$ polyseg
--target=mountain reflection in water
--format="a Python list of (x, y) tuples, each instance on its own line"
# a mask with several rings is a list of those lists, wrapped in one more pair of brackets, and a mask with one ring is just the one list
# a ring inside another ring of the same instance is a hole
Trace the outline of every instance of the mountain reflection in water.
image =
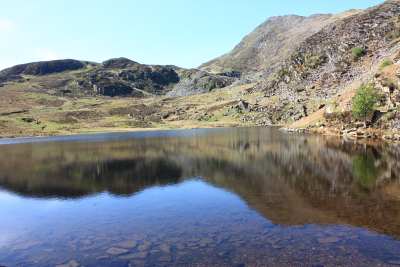
[(110, 141), (61, 142), (57, 141), (10, 144), (0, 145), (0, 188), (17, 195), (28, 198), (49, 199), (82, 199), (89, 196), (106, 192), (119, 197), (130, 197), (148, 188), (179, 184), (197, 177), (208, 184), (234, 193), (265, 218), (269, 219), (273, 224), (284, 226), (329, 225), (345, 225), (371, 229), (400, 239), (400, 209), (399, 164), (400, 146), (379, 140), (350, 140), (334, 137), (282, 133), (271, 127), (209, 130), (204, 131), (180, 131), (166, 136), (145, 138), (115, 138)]

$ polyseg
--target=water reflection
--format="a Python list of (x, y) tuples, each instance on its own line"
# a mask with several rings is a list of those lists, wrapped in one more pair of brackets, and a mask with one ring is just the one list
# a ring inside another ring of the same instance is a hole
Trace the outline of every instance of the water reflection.
[[(290, 134), (279, 132), (274, 128), (230, 129), (190, 131), (151, 135), (147, 138), (131, 138), (126, 134), (114, 134), (110, 141), (85, 139), (76, 143), (57, 141), (9, 144), (0, 146), (0, 188), (13, 194), (40, 200), (40, 204), (28, 204), (18, 197), (14, 208), (23, 207), (19, 214), (0, 207), (0, 215), (8, 219), (9, 225), (3, 222), (2, 229), (12, 229), (12, 224), (28, 215), (33, 224), (29, 227), (22, 223), (17, 233), (10, 230), (0, 236), (0, 242), (7, 235), (18, 234), (33, 227), (44, 227), (41, 218), (46, 218), (46, 228), (52, 241), (36, 244), (23, 241), (23, 237), (15, 238), (29, 249), (37, 247), (52, 252), (59, 239), (64, 239), (74, 251), (101, 251), (94, 257), (115, 257), (124, 262), (143, 259), (149, 259), (139, 264), (161, 264), (167, 262), (173, 266), (190, 265), (191, 257), (207, 257), (210, 265), (229, 266), (246, 263), (246, 259), (234, 257), (232, 253), (246, 253), (260, 259), (270, 259), (272, 255), (283, 258), (281, 262), (269, 262), (275, 266), (300, 265), (306, 263), (321, 264), (309, 257), (319, 258), (317, 251), (305, 253), (311, 247), (322, 246), (321, 253), (334, 253), (341, 264), (347, 263), (339, 256), (347, 253), (359, 258), (360, 264), (393, 264), (399, 260), (393, 251), (400, 249), (397, 243), (378, 233), (400, 238), (400, 207), (399, 166), (397, 159), (400, 153), (399, 146), (382, 141), (362, 140), (347, 140), (337, 137)], [(51, 215), (41, 211), (52, 202)], [(139, 233), (145, 234), (146, 238), (126, 238)], [(287, 252), (298, 254), (296, 258), (280, 255)], [(131, 244), (138, 243), (131, 249), (117, 244)], [(127, 255), (117, 253), (118, 249), (128, 249)], [(66, 262), (55, 256), (53, 264)], [(115, 248), (115, 254), (106, 252), (110, 247)], [(157, 253), (167, 253), (163, 261)], [(35, 217), (29, 210), (35, 210), (39, 217)], [(359, 251), (369, 256), (360, 258)], [(8, 257), (15, 257), (20, 248)], [(383, 243), (389, 252), (381, 250)], [(67, 202), (72, 198), (79, 202)], [(267, 244), (271, 251), (265, 252)], [(372, 233), (363, 229), (378, 231)], [(355, 253), (346, 252), (348, 248)]]
[(358, 193), (369, 192), (374, 188), (378, 179), (380, 175), (379, 170), (375, 165), (375, 161), (374, 158), (368, 157), (367, 153), (360, 153), (356, 155), (353, 161), (353, 172), (355, 176), (355, 180), (354, 181), (356, 190)]

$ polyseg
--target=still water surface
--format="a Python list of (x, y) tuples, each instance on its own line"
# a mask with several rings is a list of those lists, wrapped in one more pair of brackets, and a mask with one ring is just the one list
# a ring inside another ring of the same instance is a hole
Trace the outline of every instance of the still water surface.
[(337, 137), (292, 134), (281, 132), (272, 127), (104, 134), (47, 138), (0, 139), (0, 266), (15, 266), (203, 266), (400, 266), (400, 162), (400, 147), (395, 143), (367, 140), (348, 140)]

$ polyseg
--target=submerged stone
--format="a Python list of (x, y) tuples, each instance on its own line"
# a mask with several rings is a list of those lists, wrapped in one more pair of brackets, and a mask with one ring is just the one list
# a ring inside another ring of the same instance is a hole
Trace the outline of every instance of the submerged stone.
[(340, 238), (335, 236), (336, 237), (320, 238), (317, 239), (319, 243), (336, 243), (341, 241), (341, 239)]
[(146, 258), (148, 254), (148, 252), (138, 252), (134, 253), (118, 257), (121, 259), (131, 259), (142, 258)]
[(81, 266), (77, 261), (73, 260), (65, 264), (55, 266), (58, 267), (77, 267)]
[(159, 262), (170, 262), (172, 261), (172, 257), (169, 255), (164, 255), (159, 258), (158, 259)]
[(164, 244), (160, 245), (161, 252), (162, 251), (168, 253), (172, 252), (171, 251), (170, 248), (171, 250), (171, 247), (165, 244)]
[(137, 246), (137, 242), (132, 240), (133, 241), (127, 241), (119, 243), (118, 246), (120, 246), (124, 248), (135, 248)]
[(36, 245), (40, 245), (44, 244), (44, 242), (36, 241), (31, 241), (33, 242), (28, 242), (16, 245), (16, 246), (11, 249), (11, 251), (20, 250), (24, 250), (28, 249), (33, 246)]
[(123, 254), (129, 252), (129, 250), (120, 248), (115, 248), (113, 247), (109, 249), (108, 248), (107, 253), (114, 255), (118, 255)]

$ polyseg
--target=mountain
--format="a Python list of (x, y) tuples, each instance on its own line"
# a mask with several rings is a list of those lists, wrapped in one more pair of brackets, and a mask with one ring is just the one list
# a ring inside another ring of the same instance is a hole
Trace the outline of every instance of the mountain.
[[(97, 63), (70, 59), (28, 63), (14, 66), (0, 71), (0, 82), (17, 82), (28, 86), (33, 81), (46, 77), (46, 82), (40, 86), (44, 89), (49, 89), (61, 93), (68, 93), (72, 95), (90, 95), (97, 94), (111, 96), (150, 97), (164, 95), (176, 86), (178, 87), (170, 93), (173, 95), (182, 95), (201, 94), (206, 93), (213, 89), (225, 87), (232, 84), (241, 74), (229, 73), (211, 74), (195, 69), (183, 69), (175, 66), (147, 65), (141, 64), (126, 58), (115, 58), (102, 62), (101, 64)], [(68, 74), (61, 78), (56, 74)]]
[[(305, 115), (309, 115), (318, 108), (312, 104), (328, 100), (335, 101), (348, 101), (351, 92), (363, 83), (371, 80), (381, 69), (380, 64), (386, 59), (397, 63), (400, 47), (399, 43), (400, 31), (399, 17), (400, 13), (400, 2), (396, 0), (390, 0), (372, 8), (329, 24), (299, 44), (297, 48), (282, 62), (278, 65), (270, 79), (259, 83), (253, 87), (253, 91), (263, 92), (270, 96), (278, 97), (281, 104), (281, 114), (275, 114), (276, 118), (285, 116), (287, 110), (292, 107), (288, 103), (303, 103), (303, 110), (308, 109)], [(392, 83), (397, 84), (398, 78), (392, 75), (389, 79), (394, 79)], [(284, 122), (289, 122), (289, 117)], [(399, 67), (393, 66), (393, 70)]]
[(211, 72), (217, 72), (240, 71), (244, 73), (255, 72), (262, 70), (273, 70), (283, 60), (302, 42), (307, 38), (320, 30), (327, 25), (334, 22), (361, 12), (360, 10), (350, 10), (343, 13), (334, 15), (330, 14), (323, 15), (321, 14), (304, 17), (295, 15), (291, 15), (276, 17), (272, 17), (268, 19), (251, 33), (244, 38), (233, 50), (226, 54), (201, 65), (199, 69)]
[(264, 125), (288, 125), (305, 128), (309, 131), (324, 131), (329, 127), (334, 128), (334, 133), (344, 133), (346, 127), (359, 130), (361, 123), (350, 112), (353, 93), (363, 83), (372, 82), (380, 92), (379, 110), (369, 117), (369, 123), (400, 138), (400, 113), (398, 109), (400, 102), (400, 0), (390, 0), (366, 10), (351, 10), (340, 14), (316, 15), (305, 17), (292, 15), (270, 18), (242, 40), (232, 51), (195, 69), (183, 69), (175, 66), (145, 65), (126, 58), (115, 58), (99, 63), (69, 59), (22, 64), (0, 71), (0, 130), (13, 136), (46, 134), (61, 134), (87, 132), (89, 128), (97, 131), (145, 128), (183, 128)]

